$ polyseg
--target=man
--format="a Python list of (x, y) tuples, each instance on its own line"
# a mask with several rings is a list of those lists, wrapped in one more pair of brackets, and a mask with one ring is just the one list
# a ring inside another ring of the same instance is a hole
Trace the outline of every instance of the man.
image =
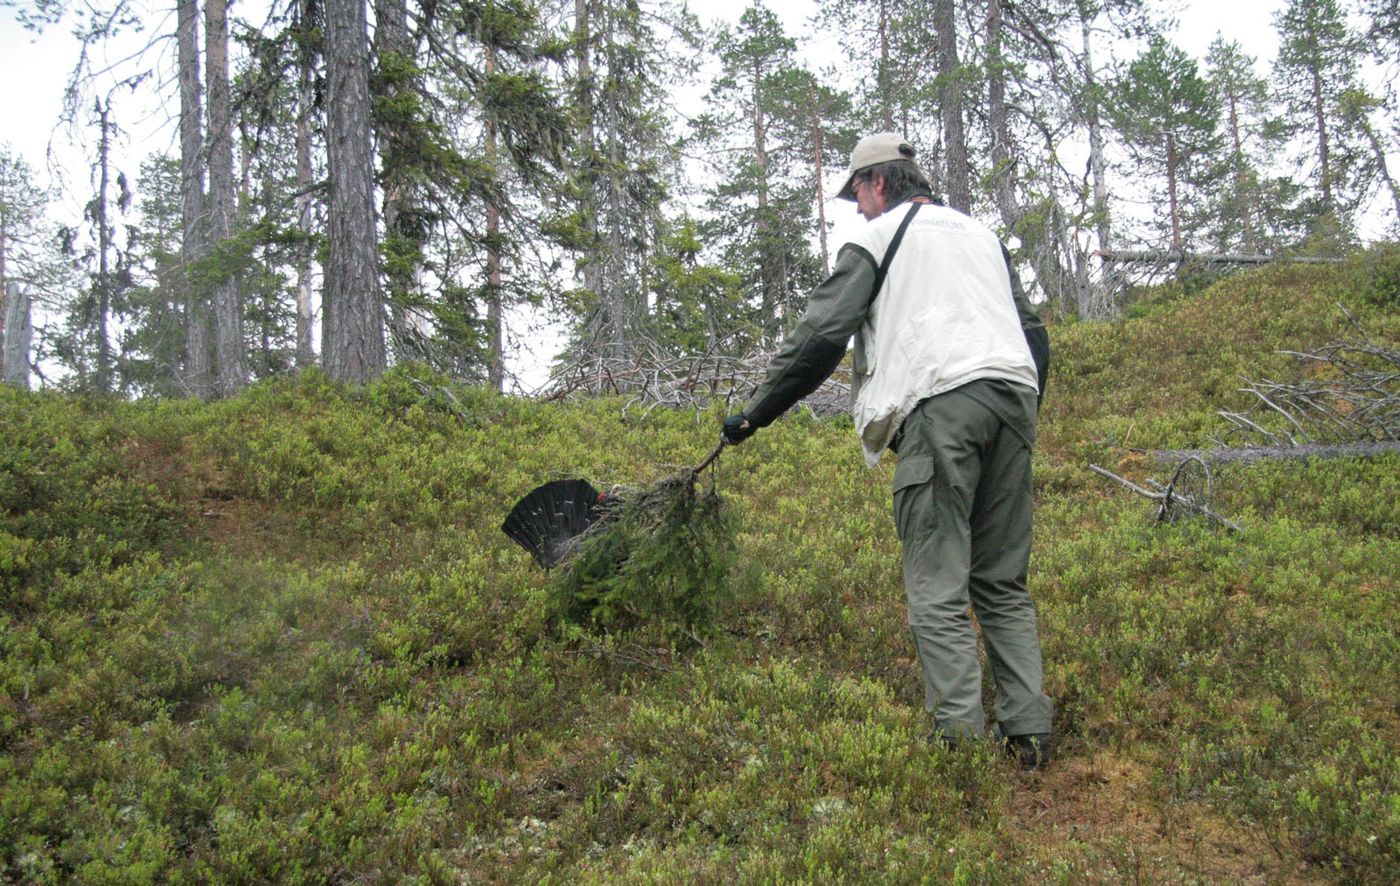
[(978, 617), (997, 687), (995, 716), (1008, 750), (1027, 768), (1041, 768), (1049, 761), (1052, 706), (1045, 693), (1035, 608), (1025, 584), (1031, 543), (1032, 497), (1031, 452), (1049, 355), (1048, 336), (1025, 295), (1005, 249), (986, 227), (935, 199), (908, 143), (895, 133), (880, 133), (857, 143), (840, 197), (854, 201), (868, 224), (839, 252), (835, 271), (810, 297), (808, 311), (772, 360), (766, 376), (742, 412), (724, 420), (723, 440), (739, 444), (819, 386), (839, 364), (854, 334), (853, 414), (867, 462), (873, 468), (888, 447), (899, 454), (893, 484), (895, 523), (901, 540), (909, 622), (922, 672), (926, 707), (933, 717), (934, 735), (949, 747), (984, 736), (981, 673), (969, 604)]

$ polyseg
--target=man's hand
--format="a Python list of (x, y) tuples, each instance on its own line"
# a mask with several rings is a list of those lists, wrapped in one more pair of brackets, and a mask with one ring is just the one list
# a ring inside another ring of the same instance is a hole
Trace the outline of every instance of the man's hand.
[(738, 413), (725, 419), (723, 423), (721, 437), (724, 442), (730, 445), (736, 445), (747, 439), (755, 433), (757, 428), (751, 424), (743, 413)]

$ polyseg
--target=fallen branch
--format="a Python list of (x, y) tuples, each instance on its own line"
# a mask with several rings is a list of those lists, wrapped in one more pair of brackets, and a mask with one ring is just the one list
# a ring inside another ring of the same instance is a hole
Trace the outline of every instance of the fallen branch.
[[(656, 407), (703, 409), (713, 402), (742, 402), (763, 379), (775, 350), (757, 350), (742, 356), (713, 354), (671, 355), (643, 341), (632, 355), (617, 357), (588, 356), (558, 367), (540, 397), (548, 402), (580, 397), (623, 395), (628, 397), (623, 409), (625, 415), (640, 409), (643, 417)], [(839, 370), (800, 404), (820, 416), (845, 414), (849, 409), (850, 391), (847, 372)]]
[[(1239, 525), (1215, 512), (1205, 505), (1188, 496), (1174, 490), (1175, 479), (1165, 490), (1158, 492), (1146, 489), (1097, 465), (1089, 464), (1091, 470), (1118, 483), (1139, 495), (1159, 503), (1158, 522), (1162, 520), (1171, 507), (1180, 507), (1202, 515), (1229, 528), (1239, 534), (1244, 530)], [(1180, 466), (1177, 473), (1180, 474)]]
[[(1253, 395), (1252, 405), (1243, 412), (1223, 411), (1217, 413), (1233, 425), (1232, 433), (1267, 444), (1266, 448), (1303, 446), (1307, 444), (1363, 444), (1400, 441), (1400, 351), (1391, 343), (1373, 341), (1342, 304), (1338, 306), (1361, 338), (1330, 343), (1312, 352), (1280, 351), (1310, 366), (1307, 377), (1297, 382), (1247, 381), (1242, 391)], [(1327, 372), (1317, 372), (1316, 367), (1325, 367)]]

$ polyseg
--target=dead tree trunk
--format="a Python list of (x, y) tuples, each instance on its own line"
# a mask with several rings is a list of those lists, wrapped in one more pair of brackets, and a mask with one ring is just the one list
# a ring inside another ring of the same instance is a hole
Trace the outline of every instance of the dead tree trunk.
[[(298, 51), (298, 81), (296, 135), (296, 175), (298, 194), (296, 199), (298, 226), (304, 239), (297, 261), (296, 280), (296, 365), (300, 370), (315, 365), (316, 358), (313, 333), (312, 293), (315, 247), (313, 238), (315, 197), (312, 193), (313, 172), (311, 148), (314, 107), (314, 59), (312, 50), (302, 44)], [(304, 31), (310, 30), (310, 0), (301, 0), (298, 6), (298, 27)]]
[[(488, 383), (494, 391), (504, 390), (505, 370), (505, 344), (501, 226), (501, 211), (495, 196), (486, 199), (487, 245), (487, 293)], [(497, 168), (499, 146), (497, 124), (492, 112), (488, 112), (485, 123), (485, 152), (487, 164), (494, 172)], [(491, 77), (496, 71), (496, 52), (494, 47), (487, 47), (486, 76)]]
[(28, 389), (29, 354), (32, 342), (32, 320), (29, 294), (13, 282), (6, 284), (3, 324), (3, 383)]
[(1148, 250), (1144, 251), (1124, 250), (1101, 250), (1096, 254), (1106, 263), (1142, 263), (1166, 265), (1187, 263), (1257, 265), (1276, 263), (1333, 264), (1347, 261), (1341, 257), (1252, 255), (1233, 253), (1193, 253), (1177, 250)]
[(1291, 446), (1226, 447), (1210, 449), (1166, 450), (1135, 450), (1151, 456), (1161, 464), (1174, 464), (1188, 458), (1198, 458), (1209, 463), (1244, 463), (1265, 460), (1296, 460), (1350, 458), (1371, 458), (1394, 453), (1400, 453), (1400, 441), (1373, 441), (1344, 444), (1310, 444)]

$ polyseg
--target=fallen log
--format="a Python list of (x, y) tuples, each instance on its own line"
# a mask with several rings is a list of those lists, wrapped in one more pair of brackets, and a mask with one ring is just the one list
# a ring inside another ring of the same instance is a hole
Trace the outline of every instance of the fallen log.
[(1290, 460), (1305, 460), (1313, 458), (1369, 458), (1400, 451), (1400, 441), (1375, 441), (1347, 444), (1308, 444), (1293, 446), (1275, 446), (1174, 450), (1156, 450), (1134, 449), (1133, 452), (1150, 456), (1162, 464), (1175, 464), (1189, 458), (1198, 458), (1209, 463), (1238, 463), (1271, 459)]
[(1198, 253), (1170, 250), (1102, 250), (1094, 253), (1106, 263), (1140, 263), (1163, 264), (1183, 263), (1259, 265), (1273, 263), (1320, 264), (1333, 264), (1346, 261), (1341, 257), (1300, 256), (1284, 255), (1280, 256), (1225, 253), (1220, 254)]

